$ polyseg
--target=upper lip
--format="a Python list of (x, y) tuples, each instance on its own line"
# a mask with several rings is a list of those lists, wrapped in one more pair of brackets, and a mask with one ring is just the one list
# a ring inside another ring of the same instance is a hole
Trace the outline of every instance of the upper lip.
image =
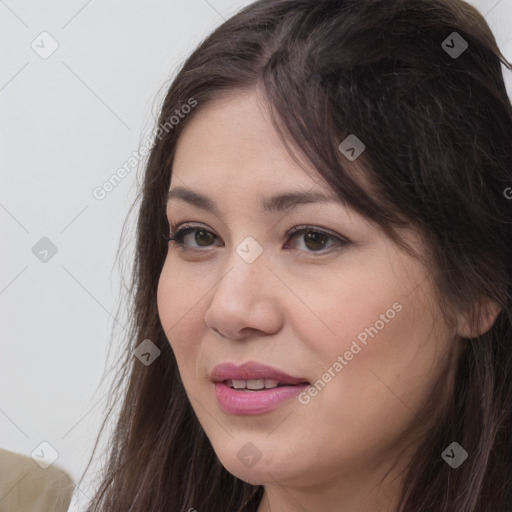
[(237, 365), (230, 362), (225, 362), (217, 365), (212, 371), (209, 378), (214, 382), (222, 382), (228, 380), (245, 380), (272, 379), (276, 380), (280, 383), (292, 385), (302, 383), (309, 383), (306, 378), (295, 377), (287, 374), (282, 371), (267, 365), (253, 361), (249, 361), (241, 365)]

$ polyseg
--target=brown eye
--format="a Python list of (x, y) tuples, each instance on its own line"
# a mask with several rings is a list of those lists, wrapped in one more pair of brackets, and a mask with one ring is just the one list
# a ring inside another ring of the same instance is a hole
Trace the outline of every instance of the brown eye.
[(193, 248), (198, 247), (193, 244), (185, 243), (185, 238), (188, 235), (193, 233), (194, 235), (191, 239), (200, 247), (208, 247), (211, 243), (216, 237), (213, 233), (203, 228), (189, 227), (178, 230), (173, 236), (168, 239), (176, 241), (182, 248), (186, 248), (190, 247)]
[[(297, 238), (299, 241), (303, 240), (303, 245), (301, 248), (299, 243), (299, 250), (308, 253), (323, 253), (324, 249), (339, 245), (347, 245), (348, 241), (337, 236), (321, 231), (312, 227), (297, 227), (287, 234), (291, 238)], [(329, 245), (329, 241), (334, 242)]]
[[(290, 248), (289, 239), (295, 239), (303, 242), (302, 247), (300, 243), (293, 249), (298, 249), (302, 252), (308, 254), (321, 255), (327, 252), (334, 247), (340, 247), (349, 245), (350, 241), (343, 237), (319, 230), (313, 226), (297, 226), (287, 233), (288, 240), (285, 246), (286, 249)], [(197, 227), (189, 226), (178, 230), (167, 239), (170, 241), (175, 241), (181, 250), (195, 250), (212, 246), (214, 241), (218, 237), (210, 231), (202, 227)]]
[(327, 243), (330, 237), (322, 233), (314, 232), (309, 232), (304, 235), (305, 245), (310, 249), (315, 251), (323, 249)]
[(215, 238), (213, 234), (205, 230), (201, 229), (199, 230), (195, 230), (195, 235), (194, 239), (199, 245), (204, 246), (208, 246), (213, 240)]

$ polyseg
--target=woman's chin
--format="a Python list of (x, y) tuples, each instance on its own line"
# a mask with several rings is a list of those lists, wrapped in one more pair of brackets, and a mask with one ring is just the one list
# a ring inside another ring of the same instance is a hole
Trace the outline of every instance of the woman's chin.
[(277, 468), (272, 464), (264, 468), (263, 466), (257, 467), (249, 468), (237, 461), (231, 461), (229, 464), (223, 465), (227, 471), (241, 480), (252, 485), (266, 485), (285, 482), (287, 483), (293, 476), (289, 470)]
[(252, 485), (258, 485), (275, 484), (276, 482), (289, 484), (300, 479), (301, 472), (296, 459), (294, 464), (290, 464), (291, 454), (279, 453), (277, 445), (273, 451), (265, 450), (268, 453), (262, 453), (253, 443), (247, 442), (240, 447), (233, 451), (232, 445), (225, 448), (221, 453), (217, 452), (220, 461), (226, 470), (238, 478)]

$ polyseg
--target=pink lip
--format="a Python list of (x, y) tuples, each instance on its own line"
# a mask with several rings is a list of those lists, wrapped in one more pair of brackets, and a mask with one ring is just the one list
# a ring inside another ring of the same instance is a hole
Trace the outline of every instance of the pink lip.
[(217, 399), (222, 410), (228, 414), (241, 415), (250, 415), (261, 414), (272, 410), (276, 408), (284, 402), (295, 396), (308, 387), (308, 384), (300, 384), (281, 387), (259, 391), (243, 391), (232, 389), (220, 381), (215, 384), (215, 391)]
[(222, 382), (231, 379), (240, 380), (263, 379), (273, 379), (277, 380), (281, 383), (286, 384), (293, 385), (307, 382), (307, 379), (303, 378), (294, 377), (267, 365), (260, 363), (250, 361), (238, 366), (233, 363), (222, 363), (216, 366), (211, 373), (210, 377), (213, 382)]
[[(230, 363), (224, 363), (217, 365), (211, 373), (210, 378), (215, 384), (215, 392), (219, 405), (224, 412), (236, 415), (248, 415), (261, 414), (272, 410), (299, 393), (309, 385), (305, 379), (294, 377), (264, 364), (253, 362), (248, 362), (240, 366)], [(230, 379), (241, 380), (264, 379), (274, 379), (288, 386), (258, 391), (242, 391), (231, 388), (223, 382)]]

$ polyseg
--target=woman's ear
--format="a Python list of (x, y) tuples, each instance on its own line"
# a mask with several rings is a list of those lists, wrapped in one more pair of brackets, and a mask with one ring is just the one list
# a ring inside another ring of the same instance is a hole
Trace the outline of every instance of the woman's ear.
[(470, 312), (462, 316), (459, 320), (459, 324), (457, 330), (457, 334), (464, 338), (475, 338), (489, 331), (495, 322), (497, 317), (503, 308), (499, 303), (487, 296), (483, 296), (473, 307)]

